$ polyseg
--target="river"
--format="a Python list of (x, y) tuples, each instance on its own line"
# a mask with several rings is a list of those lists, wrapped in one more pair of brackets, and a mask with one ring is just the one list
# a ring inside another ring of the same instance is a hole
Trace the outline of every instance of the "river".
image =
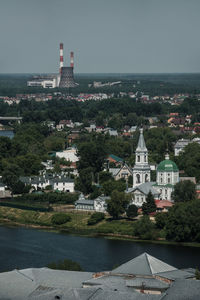
[(8, 227), (0, 226), (0, 271), (5, 271), (12, 270), (16, 268), (20, 269), (34, 267), (43, 267), (50, 263), (67, 258), (75, 261), (79, 263), (85, 271), (95, 271), (110, 270), (114, 266), (125, 262), (145, 252), (146, 252), (178, 268), (193, 267), (200, 267), (200, 261), (199, 248), (156, 244), (108, 239), (102, 238), (72, 236), (72, 235), (19, 227)]

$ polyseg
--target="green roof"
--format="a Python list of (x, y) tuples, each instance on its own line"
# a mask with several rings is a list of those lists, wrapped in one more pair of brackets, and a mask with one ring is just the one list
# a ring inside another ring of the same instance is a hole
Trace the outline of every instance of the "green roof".
[(172, 161), (168, 159), (164, 160), (158, 165), (157, 170), (158, 171), (170, 172), (171, 171), (178, 172), (179, 170), (175, 162)]
[(123, 162), (123, 159), (115, 155), (111, 154), (108, 156), (110, 157), (114, 160), (118, 162)]

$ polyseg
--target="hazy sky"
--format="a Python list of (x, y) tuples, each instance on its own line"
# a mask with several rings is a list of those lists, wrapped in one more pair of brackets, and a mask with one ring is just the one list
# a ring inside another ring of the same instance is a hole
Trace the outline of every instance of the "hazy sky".
[(200, 0), (0, 0), (0, 73), (40, 73), (57, 72), (59, 65), (59, 43), (64, 42), (64, 59), (69, 65), (69, 53), (71, 49), (75, 52), (75, 73), (96, 73), (101, 72), (114, 73), (179, 72), (200, 72)]

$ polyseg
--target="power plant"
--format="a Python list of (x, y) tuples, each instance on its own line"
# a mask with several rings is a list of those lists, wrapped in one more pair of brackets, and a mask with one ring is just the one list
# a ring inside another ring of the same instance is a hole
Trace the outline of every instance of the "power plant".
[(58, 87), (61, 88), (73, 88), (77, 86), (79, 84), (75, 83), (73, 69), (74, 71), (74, 52), (70, 52), (70, 66), (64, 66), (63, 43), (60, 43), (59, 62), (59, 74), (55, 75), (43, 76), (35, 76), (33, 80), (27, 82), (27, 86), (33, 87), (54, 88)]
[(60, 47), (60, 74), (59, 87), (62, 88), (69, 88), (77, 86), (74, 80), (74, 76), (73, 72), (74, 66), (74, 53), (72, 52), (70, 52), (70, 66), (68, 67), (64, 67), (63, 62), (63, 45), (61, 42)]

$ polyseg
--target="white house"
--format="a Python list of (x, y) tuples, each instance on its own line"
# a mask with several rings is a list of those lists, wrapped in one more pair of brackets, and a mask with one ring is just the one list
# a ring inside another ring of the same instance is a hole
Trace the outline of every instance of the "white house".
[(74, 192), (74, 181), (73, 179), (66, 176), (59, 175), (55, 174), (48, 174), (48, 173), (42, 176), (22, 177), (20, 177), (20, 181), (21, 181), (26, 185), (30, 185), (36, 189), (36, 190), (40, 189), (44, 189), (48, 186), (52, 186), (52, 190), (57, 191), (55, 190), (66, 192)]
[(63, 151), (56, 152), (56, 157), (63, 158), (67, 161), (76, 162), (80, 159), (78, 158), (77, 153), (77, 148), (75, 147), (71, 147)]

